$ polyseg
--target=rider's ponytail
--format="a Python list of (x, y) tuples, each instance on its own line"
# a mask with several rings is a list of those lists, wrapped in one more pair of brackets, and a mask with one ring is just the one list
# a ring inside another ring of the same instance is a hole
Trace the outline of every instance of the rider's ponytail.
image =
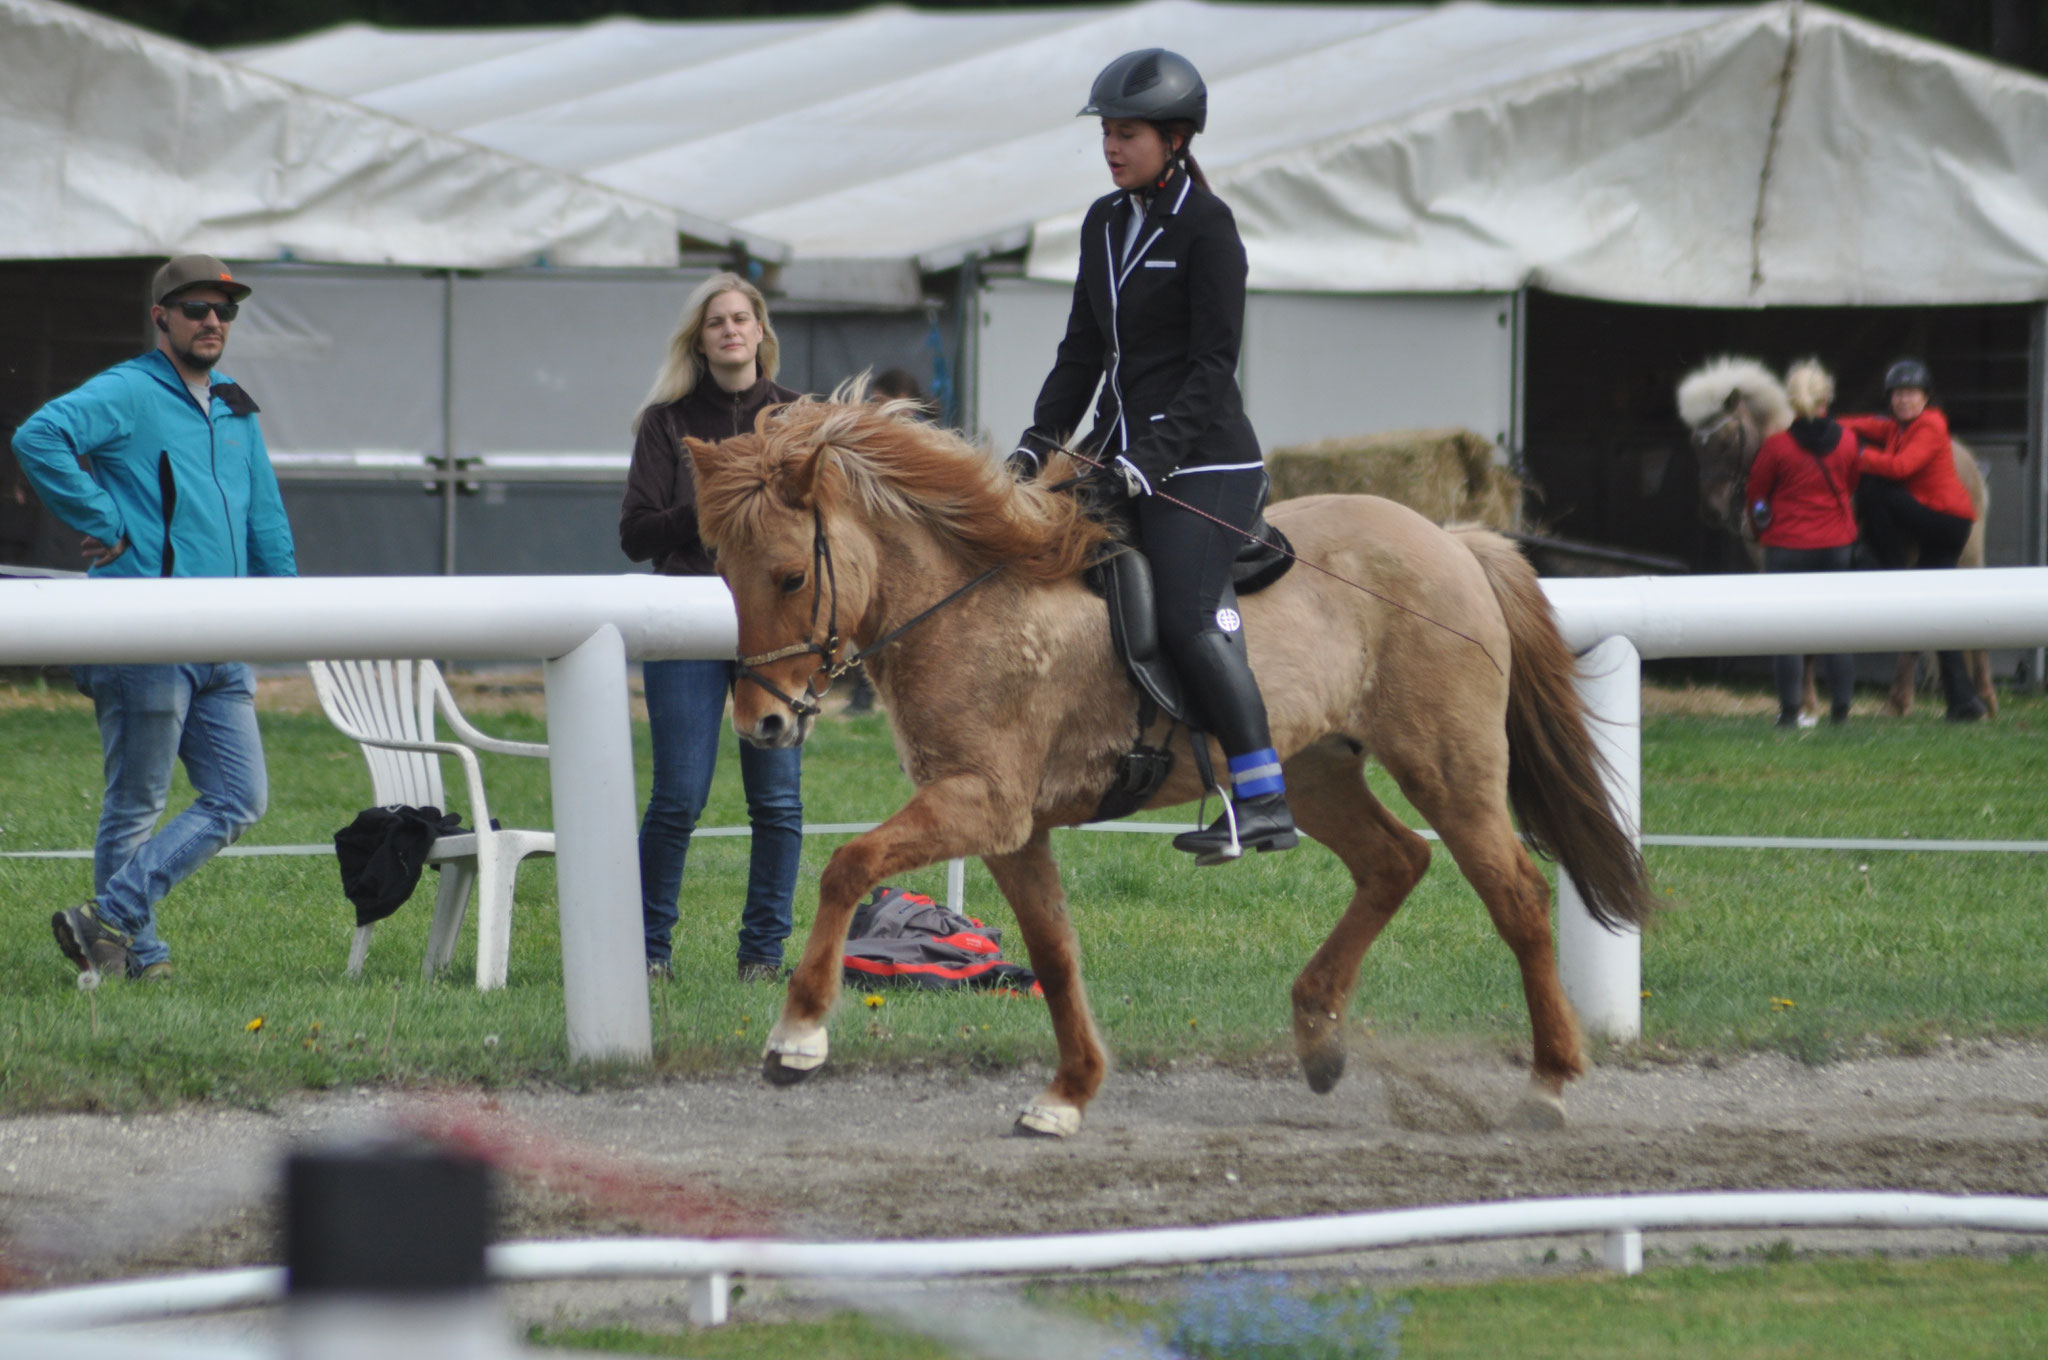
[(1193, 120), (1176, 119), (1152, 124), (1172, 148), (1178, 138), (1178, 149), (1170, 153), (1170, 161), (1181, 165), (1190, 179), (1205, 190), (1210, 190), (1210, 185), (1191, 151), (1191, 143), (1196, 130)]

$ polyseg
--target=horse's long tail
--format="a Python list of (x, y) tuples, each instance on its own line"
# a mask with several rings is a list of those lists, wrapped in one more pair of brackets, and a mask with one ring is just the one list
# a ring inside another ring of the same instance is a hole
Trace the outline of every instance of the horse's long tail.
[(1585, 707), (1574, 685), (1574, 658), (1564, 643), (1533, 568), (1510, 541), (1477, 525), (1464, 525), (1451, 530), (1481, 564), (1508, 624), (1512, 648), (1506, 721), (1509, 740), (1509, 799), (1533, 850), (1555, 859), (1574, 879), (1593, 918), (1610, 929), (1644, 923), (1652, 900), (1639, 848), (1610, 810), (1602, 778), (1606, 763), (1592, 740)]

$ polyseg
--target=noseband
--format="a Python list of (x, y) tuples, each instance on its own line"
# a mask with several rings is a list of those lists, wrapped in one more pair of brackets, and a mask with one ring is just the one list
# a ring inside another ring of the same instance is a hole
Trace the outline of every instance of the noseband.
[[(836, 659), (843, 642), (838, 632), (836, 571), (820, 508), (813, 503), (813, 602), (808, 636), (816, 638), (821, 611), (826, 615), (826, 638), (822, 643), (815, 640), (797, 642), (761, 654), (737, 654), (738, 677), (751, 681), (791, 709), (799, 719), (814, 717), (823, 712), (819, 702), (835, 681), (946, 606), (985, 583), (1002, 570), (1003, 564), (992, 566), (902, 624), (878, 637), (873, 643), (840, 661)], [(804, 653), (821, 658), (800, 696), (790, 696), (755, 668)]]

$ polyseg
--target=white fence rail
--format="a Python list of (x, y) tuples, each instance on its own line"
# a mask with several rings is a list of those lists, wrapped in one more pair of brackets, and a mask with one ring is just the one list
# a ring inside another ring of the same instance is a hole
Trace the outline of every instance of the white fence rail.
[[(1952, 1229), (2006, 1233), (2048, 1233), (2048, 1199), (1872, 1191), (1700, 1193), (1509, 1201), (1222, 1225), (1055, 1236), (918, 1241), (815, 1243), (733, 1239), (624, 1239), (507, 1243), (488, 1249), (489, 1276), (500, 1284), (572, 1279), (680, 1278), (691, 1281), (692, 1320), (702, 1326), (724, 1322), (729, 1277), (940, 1280), (992, 1275), (1047, 1275), (1326, 1256), (1393, 1247), (1587, 1233), (1602, 1234), (1604, 1264), (1627, 1275), (1641, 1272), (1643, 1231), (1811, 1228)], [(270, 1305), (283, 1300), (286, 1280), (283, 1268), (253, 1268), (76, 1287), (0, 1299), (0, 1333), (86, 1329), (202, 1312)]]
[[(730, 656), (737, 633), (729, 598), (717, 579), (622, 576), (108, 580), (11, 580), (0, 584), (0, 664), (161, 662), (200, 659), (287, 661), (334, 657), (541, 658), (545, 663), (569, 1046), (575, 1058), (650, 1057), (651, 1032), (639, 937), (634, 802), (625, 680), (626, 659)], [(1631, 827), (1640, 827), (1640, 658), (1919, 648), (2032, 647), (2048, 643), (2048, 567), (1996, 570), (1669, 578), (1553, 579), (1545, 583), (1568, 641), (1582, 653), (1582, 685), (1614, 771), (1610, 796)], [(1559, 902), (1560, 961), (1572, 999), (1589, 1029), (1623, 1039), (1640, 1033), (1640, 939), (1596, 927), (1567, 880)]]
[(727, 657), (737, 644), (730, 596), (718, 579), (623, 575), (614, 577), (491, 577), (95, 580), (23, 580), (0, 583), (0, 664), (156, 663), (192, 660), (295, 661), (324, 658), (544, 659), (568, 1047), (576, 1059), (651, 1058), (651, 1031), (639, 902), (635, 797), (627, 694), (626, 659)]

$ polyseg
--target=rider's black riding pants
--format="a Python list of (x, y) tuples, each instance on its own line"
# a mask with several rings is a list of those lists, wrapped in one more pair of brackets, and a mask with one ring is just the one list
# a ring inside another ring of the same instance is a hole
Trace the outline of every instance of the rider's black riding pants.
[[(1265, 470), (1255, 467), (1224, 470), (1192, 469), (1165, 479), (1159, 489), (1193, 509), (1171, 503), (1159, 495), (1142, 496), (1136, 503), (1138, 542), (1152, 569), (1161, 644), (1168, 650), (1206, 727), (1232, 758), (1271, 748), (1265, 705), (1248, 663), (1231, 573), (1234, 556), (1246, 540), (1242, 532), (1254, 522), (1268, 492)], [(1203, 513), (1224, 523), (1212, 523)]]

